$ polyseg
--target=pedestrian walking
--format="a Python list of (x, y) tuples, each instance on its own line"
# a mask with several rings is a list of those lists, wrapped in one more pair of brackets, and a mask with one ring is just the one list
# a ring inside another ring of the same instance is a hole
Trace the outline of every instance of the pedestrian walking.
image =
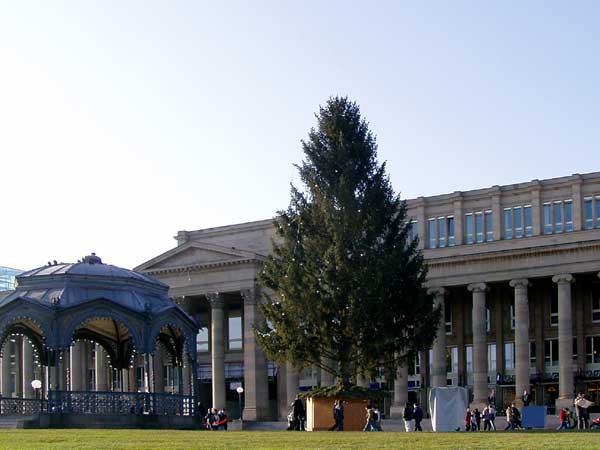
[(423, 420), (423, 416), (424, 416), (422, 408), (420, 407), (418, 403), (414, 404), (413, 414), (415, 425), (415, 431), (423, 431), (421, 425), (421, 421)]
[(414, 431), (414, 411), (413, 406), (408, 403), (407, 403), (404, 409), (403, 415), (403, 419), (405, 424), (405, 428), (406, 432), (410, 432)]
[(365, 407), (366, 413), (366, 423), (363, 429), (364, 432), (367, 432), (374, 431), (374, 412), (373, 407), (371, 403), (367, 403), (367, 406)]
[(470, 408), (467, 408), (466, 412), (465, 421), (465, 431), (469, 431), (471, 430), (472, 414)]
[(345, 401), (337, 399), (339, 400), (335, 400), (333, 410), (333, 417), (335, 422), (333, 426), (328, 431), (333, 431), (337, 429), (337, 431), (343, 431), (344, 408)]
[(295, 399), (292, 403), (292, 412), (294, 423), (294, 430), (299, 431), (304, 431), (305, 410), (304, 405), (299, 395), (296, 395)]

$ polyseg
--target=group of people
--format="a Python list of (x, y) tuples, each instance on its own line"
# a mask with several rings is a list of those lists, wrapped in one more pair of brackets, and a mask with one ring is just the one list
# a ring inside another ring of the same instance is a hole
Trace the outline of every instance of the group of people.
[(518, 430), (523, 429), (521, 418), (521, 413), (515, 403), (511, 403), (506, 409), (506, 418), (507, 424), (504, 430)]
[(559, 418), (560, 424), (557, 430), (570, 429), (576, 428), (580, 430), (586, 430), (597, 424), (593, 423), (590, 423), (590, 417), (588, 409), (593, 403), (586, 398), (584, 392), (579, 392), (574, 401), (574, 410), (575, 414), (567, 407), (562, 408), (559, 413)]
[(377, 404), (372, 404), (368, 402), (365, 408), (366, 412), (366, 423), (363, 429), (364, 432), (373, 431), (382, 431), (381, 420), (382, 419), (380, 411)]
[(404, 409), (403, 414), (403, 418), (406, 432), (419, 431), (423, 431), (421, 425), (424, 415), (422, 408), (420, 407), (418, 403), (411, 404), (407, 403)]
[(467, 408), (465, 419), (465, 431), (481, 431), (481, 423), (483, 420), (483, 431), (496, 431), (495, 421), (496, 415), (496, 411), (493, 404), (489, 404), (480, 412), (478, 408), (471, 409)]
[[(591, 424), (588, 409), (593, 403), (585, 398), (584, 392), (580, 392), (574, 402), (574, 412), (567, 407), (561, 409), (559, 413), (560, 426), (556, 430), (576, 428), (585, 429), (596, 427), (600, 428), (600, 419)], [(478, 408), (467, 408), (465, 419), (465, 431), (496, 431), (496, 411), (492, 402), (480, 412)], [(421, 423), (424, 417), (424, 412), (418, 403), (411, 404), (407, 403), (402, 414), (406, 432), (422, 431)], [(306, 410), (303, 403), (298, 395), (291, 405), (292, 409), (288, 418), (289, 424), (288, 430), (305, 431)], [(368, 402), (365, 408), (366, 422), (363, 431), (382, 431), (381, 421), (382, 415), (377, 404)], [(518, 430), (523, 428), (521, 412), (514, 402), (507, 406), (505, 411), (507, 424), (505, 430)], [(217, 412), (214, 408), (209, 410), (205, 418), (208, 429), (227, 429), (227, 416), (223, 410)], [(328, 430), (332, 430), (344, 431), (344, 400), (335, 400), (332, 411), (334, 423)], [(526, 390), (521, 398), (525, 407), (531, 403), (531, 396)]]
[(214, 408), (210, 408), (204, 418), (204, 422), (207, 429), (212, 430), (227, 430), (228, 417), (224, 409), (218, 410), (218, 411)]

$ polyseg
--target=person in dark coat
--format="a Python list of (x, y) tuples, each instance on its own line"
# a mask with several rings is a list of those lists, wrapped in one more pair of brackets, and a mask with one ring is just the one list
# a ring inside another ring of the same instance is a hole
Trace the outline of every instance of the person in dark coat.
[(523, 393), (522, 398), (524, 408), (525, 407), (529, 406), (529, 405), (531, 402), (531, 396), (527, 390), (526, 389)]
[(423, 419), (423, 411), (421, 407), (420, 407), (418, 403), (415, 403), (414, 406), (413, 415), (415, 423), (415, 431), (423, 431), (421, 426), (421, 422)]
[(478, 432), (481, 428), (481, 413), (478, 409), (476, 407), (473, 413), (475, 418), (476, 425), (476, 429)]
[(339, 431), (343, 431), (344, 407), (345, 401), (341, 400), (335, 400), (333, 408), (333, 417), (335, 422), (333, 426), (328, 431), (333, 431), (337, 429)]
[(292, 413), (294, 420), (295, 424), (294, 425), (294, 429), (298, 431), (304, 431), (304, 427), (305, 409), (301, 399), (298, 394), (292, 404)]

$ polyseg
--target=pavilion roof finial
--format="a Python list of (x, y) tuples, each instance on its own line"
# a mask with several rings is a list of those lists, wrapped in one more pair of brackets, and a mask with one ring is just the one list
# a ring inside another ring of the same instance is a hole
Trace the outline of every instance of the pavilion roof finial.
[(102, 264), (102, 262), (101, 258), (97, 256), (93, 251), (91, 254), (92, 255), (88, 255), (84, 257), (83, 256), (82, 262), (90, 264)]

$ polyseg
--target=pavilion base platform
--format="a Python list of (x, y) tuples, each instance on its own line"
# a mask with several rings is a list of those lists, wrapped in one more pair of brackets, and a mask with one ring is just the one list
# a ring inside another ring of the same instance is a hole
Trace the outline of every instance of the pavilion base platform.
[(25, 428), (29, 429), (44, 428), (54, 428), (105, 429), (167, 429), (196, 430), (203, 429), (200, 418), (191, 416), (128, 415), (84, 414), (72, 414), (41, 413), (31, 416), (0, 416), (0, 428)]

